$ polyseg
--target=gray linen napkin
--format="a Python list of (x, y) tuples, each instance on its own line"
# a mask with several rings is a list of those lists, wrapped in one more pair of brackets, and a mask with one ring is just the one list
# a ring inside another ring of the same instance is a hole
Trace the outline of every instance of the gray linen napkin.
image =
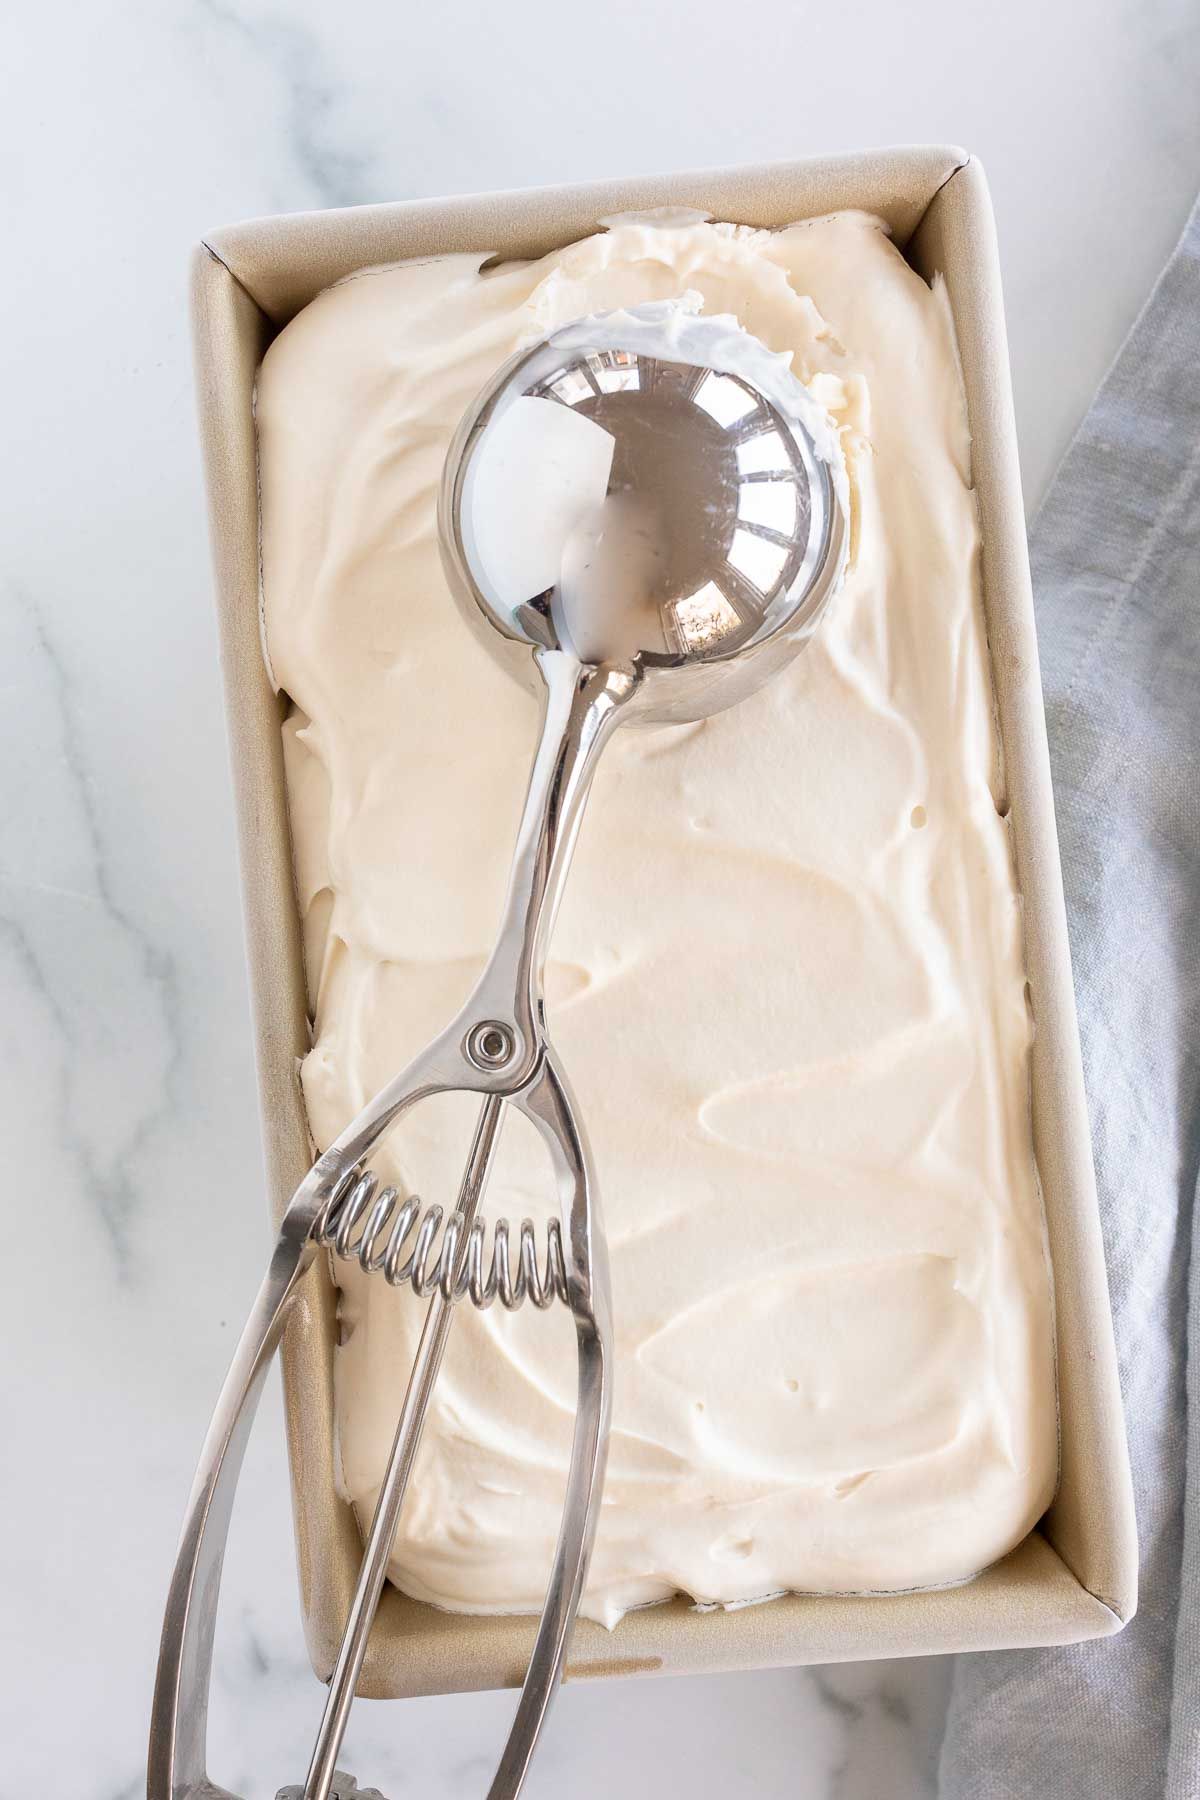
[(1065, 459), (1032, 531), (1034, 591), (1087, 1088), (1139, 1524), (1142, 1594), (1136, 1619), (1115, 1639), (1064, 1649), (959, 1657), (939, 1773), (941, 1800), (1098, 1800), (1195, 1800), (1200, 1794), (1200, 1232), (1189, 1313), (1188, 1278), (1200, 1161), (1200, 204)]

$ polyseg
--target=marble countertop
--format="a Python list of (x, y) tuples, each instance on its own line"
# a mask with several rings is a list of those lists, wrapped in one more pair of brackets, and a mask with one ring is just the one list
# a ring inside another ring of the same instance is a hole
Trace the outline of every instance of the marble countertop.
[[(1200, 27), (1184, 0), (1014, 0), (992, 11), (949, 0), (813, 9), (767, 0), (752, 15), (709, 0), (615, 0), (588, 20), (546, 0), (401, 8), (365, 0), (111, 0), (107, 6), (23, 9), (5, 36), (6, 396), (10, 418), (5, 493), (0, 872), (0, 1042), (12, 1228), (2, 1400), (5, 1422), (0, 1800), (60, 1789), (82, 1800), (129, 1800), (142, 1791), (145, 1725), (163, 1590), (204, 1421), (261, 1266), (265, 1234), (230, 797), (192, 402), (185, 290), (188, 249), (208, 226), (267, 212), (917, 141), (962, 142), (985, 159), (999, 214), (1026, 485), (1034, 502), (1180, 229), (1200, 172)], [(759, 1795), (797, 1800), (919, 1800), (931, 1794), (949, 1667), (917, 1662), (586, 1687), (564, 1693), (528, 1792), (537, 1796)], [(213, 1730), (214, 1771), (252, 1800), (298, 1778), (320, 1699), (301, 1650), (278, 1406), (273, 1394), (251, 1453), (229, 1564)], [(492, 1694), (358, 1708), (345, 1759), (363, 1781), (430, 1800), (479, 1794), (512, 1699)]]

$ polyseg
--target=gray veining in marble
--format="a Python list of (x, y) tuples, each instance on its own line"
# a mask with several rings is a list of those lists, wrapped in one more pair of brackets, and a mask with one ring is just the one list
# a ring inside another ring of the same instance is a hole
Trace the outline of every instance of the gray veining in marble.
[[(193, 415), (186, 307), (186, 256), (207, 226), (273, 211), (916, 141), (962, 141), (983, 155), (997, 197), (1026, 481), (1035, 500), (1182, 223), (1200, 167), (1200, 24), (1189, 0), (1021, 0), (993, 10), (946, 0), (809, 8), (767, 0), (753, 13), (718, 0), (613, 0), (589, 13), (548, 0), (456, 0), (405, 8), (375, 0), (77, 0), (13, 14), (0, 70), (5, 226), (4, 434), (0, 555), (0, 1113), (9, 1161), (10, 1270), (5, 1311), (0, 1800), (22, 1800), (49, 1779), (76, 1800), (131, 1800), (140, 1790), (158, 1612), (199, 1437), (266, 1247), (231, 813)], [(533, 1800), (749, 1795), (790, 1800), (929, 1800), (947, 1676), (943, 1663), (914, 1662), (568, 1689), (529, 1790)], [(298, 1777), (319, 1701), (300, 1644), (277, 1396), (271, 1394), (252, 1450), (230, 1557), (213, 1727), (214, 1768), (253, 1800)], [(478, 1794), (512, 1698), (487, 1694), (358, 1709), (345, 1764), (394, 1800)]]
[[(360, 204), (380, 174), (374, 155), (360, 146), (364, 120), (349, 117), (347, 88), (330, 78), (326, 70), (328, 55), (320, 33), (303, 22), (288, 18), (282, 10), (256, 12), (216, 0), (197, 0), (196, 13), (218, 34), (226, 35), (249, 51), (257, 63), (261, 78), (278, 86), (284, 97), (284, 136), (310, 206), (333, 207)], [(218, 54), (228, 54), (228, 46), (222, 45)]]
[[(181, 1055), (178, 985), (174, 951), (153, 937), (119, 898), (109, 866), (112, 850), (96, 801), (79, 718), (82, 696), (43, 613), (31, 596), (19, 593), (8, 597), (4, 665), (21, 673), (26, 706), (32, 704), (41, 732), (30, 741), (17, 742), (3, 762), (14, 787), (0, 859), (0, 927), (8, 938), (32, 998), (43, 1008), (54, 1031), (58, 1052), (56, 1120), (60, 1139), (77, 1173), (78, 1189), (107, 1238), (114, 1276), (122, 1285), (132, 1274), (138, 1152), (170, 1107)], [(47, 832), (47, 814), (64, 828)], [(6, 726), (21, 715), (9, 710)], [(61, 952), (71, 946), (70, 964)]]

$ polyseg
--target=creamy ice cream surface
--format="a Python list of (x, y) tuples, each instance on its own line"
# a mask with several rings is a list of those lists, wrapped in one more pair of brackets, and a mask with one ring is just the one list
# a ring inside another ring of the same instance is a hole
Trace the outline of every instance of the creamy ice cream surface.
[[(491, 265), (482, 253), (361, 272), (307, 306), (269, 349), (258, 384), (265, 637), (274, 678), (292, 702), (283, 738), (315, 1036), (301, 1076), (314, 1139), (322, 1148), (463, 1002), (491, 947), (536, 729), (536, 703), (490, 661), (449, 600), (437, 553), (435, 499), (449, 436), (477, 390), (513, 351), (573, 317), (692, 292), (781, 352), (835, 419), (850, 476), (851, 571), (815, 642), (758, 696), (700, 725), (618, 731), (602, 762), (552, 946), (548, 1014), (592, 1139), (611, 1249), (618, 1359), (609, 1475), (584, 1611), (601, 1620), (677, 1591), (726, 1605), (781, 1591), (886, 1590), (955, 1582), (998, 1558), (1028, 1531), (1053, 1495), (1057, 1448), (1051, 1285), (1028, 1107), (1031, 1019), (983, 622), (964, 404), (946, 296), (917, 277), (872, 218), (850, 213), (773, 232), (634, 217), (537, 262)], [(574, 1333), (566, 1310), (482, 1313), (460, 1307), (390, 1569), (414, 1596), (465, 1611), (539, 1610), (559, 1517), (574, 1398)], [(366, 1518), (381, 1477), (423, 1310), (414, 1297), (340, 1264), (341, 1340), (336, 1356), (340, 1482)], [(407, 1190), (452, 1205), (476, 1105), (459, 1097), (423, 1104), (388, 1139), (372, 1165)], [(554, 1208), (544, 1152), (523, 1120), (507, 1123), (486, 1213), (545, 1219)]]

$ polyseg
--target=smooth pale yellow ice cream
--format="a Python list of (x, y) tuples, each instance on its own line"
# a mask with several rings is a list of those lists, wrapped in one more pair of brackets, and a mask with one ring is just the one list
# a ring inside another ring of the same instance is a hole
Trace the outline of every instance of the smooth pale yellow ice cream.
[[(849, 213), (776, 232), (637, 217), (537, 262), (490, 267), (476, 254), (362, 272), (309, 304), (269, 350), (258, 382), (265, 635), (274, 678), (294, 703), (283, 734), (315, 1034), (301, 1076), (314, 1138), (322, 1148), (463, 1002), (491, 947), (536, 729), (536, 704), (488, 659), (448, 598), (436, 544), (435, 499), (449, 436), (477, 389), (514, 350), (573, 317), (691, 291), (781, 352), (837, 423), (849, 475), (854, 535), (849, 576), (813, 646), (758, 696), (701, 725), (619, 731), (602, 761), (552, 945), (549, 1018), (592, 1138), (611, 1250), (618, 1353), (611, 1460), (584, 1611), (601, 1620), (676, 1592), (727, 1605), (780, 1592), (902, 1589), (964, 1579), (1018, 1542), (1050, 1501), (1057, 1471), (1051, 1287), (1028, 1108), (1030, 1018), (981, 605), (964, 405), (946, 296), (917, 277), (871, 218)], [(574, 1336), (567, 1311), (481, 1314), (461, 1307), (390, 1566), (408, 1593), (462, 1611), (539, 1610), (559, 1518), (574, 1398)], [(365, 1519), (374, 1503), (424, 1307), (341, 1263), (341, 1342), (335, 1359), (341, 1483)], [(456, 1193), (476, 1103), (455, 1098), (418, 1107), (372, 1161), (390, 1179), (448, 1207)], [(508, 1122), (486, 1213), (545, 1219), (554, 1208), (544, 1151), (522, 1119)]]

